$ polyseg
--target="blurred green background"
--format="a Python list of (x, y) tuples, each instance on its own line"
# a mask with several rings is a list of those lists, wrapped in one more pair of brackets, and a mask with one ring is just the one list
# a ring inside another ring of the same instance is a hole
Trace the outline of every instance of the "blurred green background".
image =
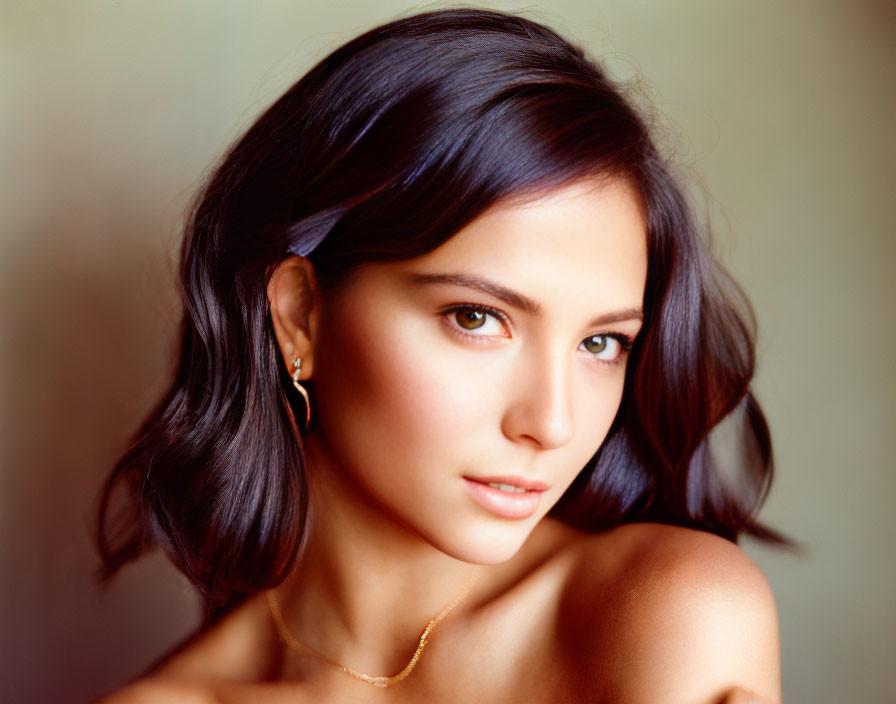
[[(195, 625), (197, 602), (188, 584), (157, 556), (127, 569), (106, 593), (96, 590), (90, 536), (97, 485), (163, 387), (178, 316), (173, 276), (182, 210), (210, 165), (255, 116), (318, 59), (364, 29), (418, 9), (451, 6), (387, 1), (307, 3), (268, 0), (264, 2), (51, 0), (19, 3), (0, 0), (0, 588), (0, 699), (6, 702), (80, 702), (133, 676)], [(786, 702), (895, 702), (896, 566), (894, 559), (896, 476), (894, 262), (896, 4), (890, 1), (547, 0), (479, 3), (545, 21), (604, 60), (616, 76), (636, 82), (658, 109), (669, 141), (713, 224), (718, 250), (750, 295), (759, 319), (757, 394), (769, 417), (776, 443), (777, 479), (761, 518), (807, 545), (802, 558), (746, 543), (773, 586), (780, 613)]]

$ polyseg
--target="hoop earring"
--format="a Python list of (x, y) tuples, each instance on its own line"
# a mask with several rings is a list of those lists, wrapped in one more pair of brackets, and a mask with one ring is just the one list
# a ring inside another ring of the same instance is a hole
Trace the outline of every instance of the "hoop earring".
[(298, 391), (303, 397), (306, 409), (305, 428), (306, 430), (309, 426), (311, 415), (311, 407), (309, 395), (306, 389), (300, 384), (301, 364), (301, 358), (297, 357), (293, 363), (294, 371), (292, 375), (293, 384)]

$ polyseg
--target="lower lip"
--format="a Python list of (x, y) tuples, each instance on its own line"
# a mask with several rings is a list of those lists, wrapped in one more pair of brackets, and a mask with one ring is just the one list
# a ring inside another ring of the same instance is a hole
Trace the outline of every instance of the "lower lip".
[(523, 519), (528, 518), (536, 512), (543, 490), (528, 490), (524, 492), (508, 492), (483, 483), (464, 478), (465, 487), (473, 499), (481, 506), (490, 512), (500, 517), (511, 519)]

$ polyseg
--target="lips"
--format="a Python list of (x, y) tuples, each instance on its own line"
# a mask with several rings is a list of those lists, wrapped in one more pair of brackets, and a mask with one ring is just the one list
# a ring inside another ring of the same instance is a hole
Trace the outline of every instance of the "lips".
[(488, 477), (464, 477), (464, 486), (473, 500), (489, 512), (500, 517), (518, 520), (528, 518), (536, 511), (542, 495), (549, 487), (546, 483), (522, 477), (512, 476), (492, 476)]
[(494, 483), (497, 484), (505, 484), (529, 490), (538, 491), (544, 491), (550, 488), (548, 484), (542, 481), (537, 480), (515, 475), (493, 475), (489, 476), (463, 477), (466, 479), (486, 484)]

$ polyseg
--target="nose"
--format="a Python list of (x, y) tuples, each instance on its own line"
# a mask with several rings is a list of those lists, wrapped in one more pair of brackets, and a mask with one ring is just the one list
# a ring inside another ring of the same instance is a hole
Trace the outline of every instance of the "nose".
[(523, 355), (508, 384), (510, 391), (502, 422), (502, 430), (505, 436), (514, 441), (531, 443), (542, 449), (555, 449), (566, 445), (573, 437), (574, 429), (571, 368), (571, 361), (567, 355), (558, 354)]

